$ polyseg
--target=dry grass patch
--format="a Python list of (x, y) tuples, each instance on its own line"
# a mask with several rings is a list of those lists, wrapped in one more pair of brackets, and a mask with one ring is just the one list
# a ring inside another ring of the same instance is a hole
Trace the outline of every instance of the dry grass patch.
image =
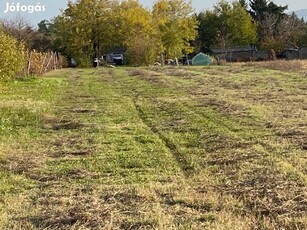
[(44, 144), (48, 145), (48, 156), (54, 157), (75, 156), (87, 156), (91, 155), (95, 152), (96, 148), (96, 144), (93, 138), (89, 136), (87, 137), (77, 136), (71, 135), (73, 136), (69, 136), (57, 137), (53, 140), (49, 140)]
[(9, 155), (3, 159), (0, 160), (0, 170), (4, 172), (7, 172), (15, 174), (22, 174), (40, 166), (41, 166), (38, 161), (33, 158), (33, 155), (26, 155), (28, 156), (20, 155), (13, 155), (11, 154)]
[(46, 116), (43, 118), (44, 124), (44, 128), (46, 129), (50, 129), (55, 131), (64, 130), (71, 130), (80, 129), (85, 126), (81, 123), (81, 122), (64, 118), (59, 118), (51, 116)]
[(248, 212), (254, 213), (258, 220), (258, 225), (262, 225), (263, 218), (269, 218), (273, 227), (280, 228), (286, 227), (288, 229), (292, 229), (296, 227), (299, 229), (303, 229), (306, 223), (301, 223), (297, 221), (307, 212), (307, 199), (306, 188), (302, 183), (291, 181), (283, 175), (271, 168), (265, 168), (256, 169), (249, 172), (242, 179), (238, 180), (238, 183), (230, 187), (225, 188), (227, 192), (232, 194), (245, 202)]
[(39, 192), (37, 197), (33, 197), (32, 203), (38, 208), (37, 213), (33, 213), (23, 220), (31, 223), (35, 228), (40, 229), (50, 228), (53, 229), (152, 229), (158, 225), (154, 215), (149, 215), (155, 208), (156, 197), (147, 188), (129, 187), (110, 187), (106, 188), (93, 186), (87, 186), (70, 188), (66, 187), (57, 187), (53, 186), (53, 188)]
[(276, 70), (287, 72), (294, 72), (301, 71), (305, 69), (305, 63), (304, 61), (296, 60), (278, 60), (276, 61), (257, 62), (254, 62), (246, 64), (246, 65), (251, 66), (255, 66), (267, 69), (271, 69)]

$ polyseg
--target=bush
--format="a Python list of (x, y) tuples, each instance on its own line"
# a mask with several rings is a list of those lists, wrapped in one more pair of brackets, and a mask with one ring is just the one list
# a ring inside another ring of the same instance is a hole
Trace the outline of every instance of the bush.
[(9, 36), (4, 33), (1, 27), (0, 28), (0, 80), (7, 80), (12, 78), (23, 69), (26, 63), (26, 56), (23, 45), (17, 42), (17, 40)]

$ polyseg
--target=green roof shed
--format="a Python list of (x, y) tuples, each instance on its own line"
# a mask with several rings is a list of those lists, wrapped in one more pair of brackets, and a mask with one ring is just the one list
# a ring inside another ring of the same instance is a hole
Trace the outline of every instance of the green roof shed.
[(213, 62), (213, 58), (208, 55), (207, 55), (203, 53), (198, 53), (197, 55), (192, 58), (192, 65), (211, 65)]

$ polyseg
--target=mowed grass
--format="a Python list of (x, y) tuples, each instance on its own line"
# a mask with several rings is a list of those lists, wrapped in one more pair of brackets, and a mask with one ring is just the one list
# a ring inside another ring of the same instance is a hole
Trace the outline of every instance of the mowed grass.
[(307, 196), (306, 192), (307, 144), (307, 80), (304, 69), (286, 71), (272, 70), (254, 65), (236, 65), (204, 67), (172, 67), (75, 69), (59, 70), (40, 78), (0, 83), (0, 229), (307, 229)]

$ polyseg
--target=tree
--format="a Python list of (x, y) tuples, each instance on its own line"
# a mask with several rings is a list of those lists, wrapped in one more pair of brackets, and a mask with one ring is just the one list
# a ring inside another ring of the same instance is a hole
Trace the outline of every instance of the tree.
[(33, 39), (33, 43), (31, 49), (33, 49), (41, 52), (45, 52), (53, 50), (54, 48), (53, 44), (54, 42), (52, 31), (52, 28), (53, 24), (47, 20), (42, 20), (42, 21), (38, 23), (38, 28)]
[(31, 49), (34, 43), (34, 39), (36, 34), (36, 32), (25, 18), (20, 16), (15, 16), (17, 17), (7, 20), (2, 20), (1, 22), (3, 29), (4, 32), (12, 37), (13, 37), (19, 42), (24, 44), (24, 45), (27, 49)]
[(197, 19), (199, 23), (198, 34), (196, 41), (196, 49), (199, 51), (207, 53), (212, 47), (217, 46), (217, 39), (219, 31), (219, 29), (221, 26), (220, 18), (212, 11), (206, 11), (201, 12), (197, 15)]
[(279, 47), (276, 47), (276, 51), (280, 51), (287, 47), (296, 47), (300, 45), (300, 42), (305, 35), (306, 33), (306, 23), (298, 18), (296, 14), (292, 13), (291, 15), (285, 15), (279, 22), (276, 27), (276, 31), (274, 35), (275, 41), (275, 45), (279, 44)]
[(111, 13), (113, 6), (116, 2), (105, 0), (78, 0), (75, 2), (69, 2), (66, 10), (54, 20), (53, 32), (55, 35), (55, 45), (57, 49), (65, 53), (67, 56), (74, 57), (81, 66), (89, 66), (93, 57), (100, 57), (102, 53), (102, 49), (113, 42), (112, 35), (113, 28), (112, 27), (113, 23), (110, 23), (112, 14)]
[(18, 42), (16, 39), (8, 35), (4, 32), (2, 27), (0, 25), (0, 79), (3, 80), (7, 80), (12, 78), (13, 77), (24, 68), (26, 60), (26, 57), (23, 44)]
[(271, 49), (271, 48), (276, 49), (280, 49), (280, 45), (277, 43), (281, 43), (276, 38), (278, 24), (287, 16), (284, 12), (289, 6), (279, 6), (271, 1), (265, 0), (250, 0), (250, 4), (251, 10), (249, 11), (251, 15), (258, 24), (258, 32), (259, 42), (262, 48)]
[(153, 64), (156, 60), (160, 50), (160, 40), (158, 28), (156, 24), (154, 23), (151, 12), (144, 8), (142, 6), (138, 1), (134, 0), (128, 0), (122, 2), (118, 7), (117, 14), (117, 35), (119, 44), (127, 49), (127, 56), (129, 64), (136, 65), (146, 65)]
[(258, 30), (260, 48), (268, 50), (273, 49), (276, 51), (281, 51), (287, 47), (294, 47), (304, 43), (302, 42), (306, 33), (306, 24), (301, 20), (293, 13), (292, 15), (288, 15), (284, 12), (287, 8), (287, 6), (277, 6), (274, 2), (265, 0), (251, 0), (250, 3), (251, 8), (250, 13), (258, 24), (259, 25)]
[(248, 7), (248, 3), (244, 0), (240, 0), (238, 1), (241, 6), (245, 9), (249, 8)]
[(266, 14), (273, 14), (279, 17), (280, 18), (285, 15), (284, 11), (288, 9), (288, 6), (279, 6), (277, 5), (273, 2), (269, 0), (250, 0), (250, 4), (249, 2), (250, 8), (251, 8), (250, 13), (256, 21), (260, 21), (264, 19)]
[(69, 1), (68, 7), (61, 15), (55, 18), (53, 27), (53, 32), (55, 36), (55, 45), (58, 50), (76, 58), (79, 63), (86, 65), (86, 61), (94, 57), (100, 57), (103, 52), (110, 50), (116, 46), (126, 47), (129, 60), (138, 64), (147, 64), (154, 62), (158, 53), (165, 53), (172, 58), (181, 56), (183, 52), (189, 52), (193, 49), (190, 45), (190, 41), (194, 39), (196, 35), (197, 22), (192, 13), (191, 3), (187, 3), (182, 0), (161, 0), (156, 3), (152, 13), (141, 6), (137, 0), (114, 1), (102, 0), (78, 0), (74, 3)]
[(191, 46), (191, 41), (195, 40), (197, 34), (197, 30), (198, 24), (195, 15), (193, 14), (193, 10), (191, 6), (191, 2), (187, 2), (183, 0), (158, 0), (153, 7), (153, 17), (155, 22), (158, 26), (160, 31), (161, 43), (162, 41), (161, 51), (169, 58), (176, 58), (180, 57), (184, 54), (190, 53), (194, 49)]
[(302, 35), (298, 37), (297, 45), (301, 47), (307, 47), (307, 23), (302, 19), (301, 21), (303, 24), (304, 25), (302, 29), (301, 30)]
[(201, 51), (205, 51), (213, 47), (224, 47), (222, 48), (237, 46), (247, 46), (253, 44), (257, 41), (257, 29), (256, 25), (253, 20), (249, 14), (239, 1), (235, 2), (231, 4), (224, 1), (220, 1), (214, 8), (213, 10), (202, 12), (198, 15), (198, 19), (200, 24), (199, 29), (198, 43)]
[(3, 27), (4, 32), (14, 38), (19, 42), (23, 43), (26, 49), (30, 50), (34, 50), (38, 51), (43, 52), (49, 51), (53, 49), (53, 39), (51, 29), (52, 31), (52, 23), (46, 20), (42, 20), (38, 25), (38, 29), (34, 29), (26, 19), (17, 15), (15, 18), (8, 20), (2, 20), (1, 23)]

